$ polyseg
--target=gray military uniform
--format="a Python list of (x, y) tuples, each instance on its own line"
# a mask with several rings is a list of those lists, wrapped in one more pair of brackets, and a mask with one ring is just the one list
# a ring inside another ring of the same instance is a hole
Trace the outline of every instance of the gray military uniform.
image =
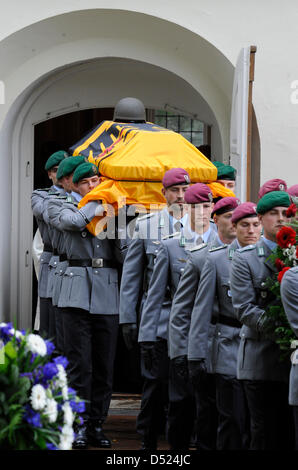
[[(119, 312), (120, 318), (120, 324), (131, 323), (138, 323), (139, 317), (138, 310), (142, 311), (143, 306), (147, 296), (147, 292), (154, 266), (154, 261), (160, 247), (160, 240), (165, 236), (173, 232), (173, 228), (169, 218), (169, 214), (166, 207), (162, 211), (144, 216), (137, 219), (134, 236), (129, 246), (124, 263), (120, 291), (120, 308)], [(161, 320), (157, 335), (163, 339), (166, 335), (166, 327), (170, 303), (170, 299), (165, 299), (161, 312)], [(140, 301), (141, 305), (139, 310)]]
[[(281, 285), (281, 298), (287, 318), (294, 333), (298, 338), (298, 267), (294, 267), (285, 273)], [(298, 350), (296, 349), (292, 354), (291, 359), (292, 365), (291, 365), (289, 389), (289, 404), (298, 407)]]
[(259, 240), (256, 245), (250, 245), (239, 250), (235, 254), (232, 262), (231, 281), (232, 302), (238, 319), (243, 325), (240, 333), (241, 339), (238, 355), (237, 375), (238, 379), (272, 381), (288, 381), (288, 365), (284, 362), (280, 362), (280, 354), (278, 345), (267, 337), (263, 332), (258, 331), (258, 322), (265, 311), (266, 307), (270, 301), (269, 293), (265, 286), (265, 282), (267, 278), (271, 276), (278, 271), (267, 258), (271, 253), (271, 251), (263, 240)]
[[(184, 270), (190, 248), (194, 247), (194, 242), (186, 243), (181, 231), (164, 238), (160, 244), (160, 248), (156, 258), (154, 268), (149, 287), (147, 298), (142, 312), (142, 316), (139, 329), (139, 342), (146, 341), (156, 341), (158, 336), (168, 340), (168, 327), (169, 317), (161, 316), (162, 305), (165, 299), (167, 292), (170, 292), (170, 299), (172, 300), (177, 289), (180, 278)], [(164, 323), (161, 326), (161, 321)]]
[(209, 248), (220, 245), (221, 243), (215, 231), (212, 231), (207, 244), (200, 245), (191, 249), (182, 275), (180, 279), (179, 285), (174, 297), (170, 314), (169, 331), (169, 351), (171, 359), (180, 356), (187, 355), (188, 349), (188, 336), (191, 320), (191, 316), (196, 294), (198, 287), (201, 273), (205, 260)]
[[(236, 249), (238, 248), (238, 244), (235, 239), (231, 245), (225, 245), (221, 247), (210, 249), (205, 262), (192, 314), (188, 346), (188, 356), (189, 360), (196, 360), (200, 358), (204, 358), (209, 362), (208, 353), (209, 355), (208, 341), (211, 319), (214, 314), (214, 304), (217, 304), (218, 314), (214, 337), (211, 352), (212, 369), (214, 373), (236, 376), (237, 357), (240, 340), (239, 334), (241, 324), (235, 326), (238, 322), (232, 305), (230, 285), (230, 277), (231, 261)], [(231, 324), (235, 322), (234, 326), (226, 324), (230, 319)]]

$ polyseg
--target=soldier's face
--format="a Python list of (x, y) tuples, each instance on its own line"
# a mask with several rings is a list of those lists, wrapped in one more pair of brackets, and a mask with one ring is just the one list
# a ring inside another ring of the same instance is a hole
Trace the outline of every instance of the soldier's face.
[(170, 210), (176, 215), (185, 211), (187, 208), (184, 197), (185, 193), (189, 186), (188, 184), (182, 185), (175, 185), (168, 188), (162, 188), (162, 193), (164, 196), (167, 202), (167, 204)]
[(71, 175), (65, 176), (62, 178), (61, 178), (60, 182), (62, 186), (65, 191), (70, 192), (75, 189), (72, 181), (72, 173)]
[(263, 215), (259, 215), (259, 218), (264, 228), (264, 236), (270, 240), (276, 241), (276, 234), (289, 220), (286, 215), (287, 207), (274, 207)]
[(233, 180), (219, 180), (215, 181), (221, 184), (227, 188), (234, 192), (235, 188), (235, 181)]
[(253, 217), (244, 218), (239, 221), (234, 225), (236, 229), (236, 233), (239, 244), (243, 247), (251, 244), (255, 244), (259, 239), (261, 234), (262, 226), (260, 221), (257, 216)]
[(207, 230), (210, 224), (210, 219), (214, 204), (210, 202), (205, 202), (203, 203), (195, 204), (191, 204), (190, 214), (191, 224), (192, 229), (199, 233), (201, 233)]
[(57, 179), (56, 175), (58, 168), (58, 166), (56, 166), (52, 167), (49, 171), (48, 169), (48, 176), (51, 181), (52, 181), (53, 185), (56, 185), (57, 183)]
[(220, 215), (214, 215), (214, 222), (217, 224), (219, 236), (222, 235), (220, 238), (233, 240), (236, 236), (236, 228), (232, 223), (232, 217), (233, 211), (230, 211)]
[(94, 175), (94, 176), (86, 178), (83, 179), (79, 181), (77, 186), (79, 194), (83, 197), (93, 189), (100, 184), (100, 177), (96, 175)]

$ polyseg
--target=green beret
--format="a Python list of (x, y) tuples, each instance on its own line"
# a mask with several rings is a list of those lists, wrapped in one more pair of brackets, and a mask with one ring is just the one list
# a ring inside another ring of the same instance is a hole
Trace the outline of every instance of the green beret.
[(51, 169), (51, 168), (60, 164), (60, 162), (68, 156), (67, 152), (61, 150), (52, 154), (48, 159), (45, 165), (45, 170), (47, 171)]
[(218, 180), (235, 180), (236, 176), (236, 172), (235, 168), (229, 165), (223, 165), (225, 166), (221, 166), (217, 167), (218, 172), (217, 177)]
[(73, 181), (74, 183), (78, 183), (81, 179), (86, 178), (88, 178), (97, 175), (99, 176), (99, 171), (96, 165), (93, 164), (89, 162), (87, 162), (79, 165), (74, 172), (73, 177)]
[(289, 207), (291, 203), (290, 198), (287, 192), (283, 191), (272, 191), (270, 192), (265, 194), (259, 201), (257, 205), (257, 213), (260, 214), (264, 214), (268, 211), (275, 207)]
[(74, 156), (66, 158), (59, 163), (59, 165), (57, 173), (57, 178), (58, 180), (65, 176), (67, 176), (74, 172), (77, 167), (81, 164), (86, 162), (86, 161), (85, 157), (81, 156), (72, 157)]
[(212, 163), (215, 167), (216, 165), (216, 168), (223, 167), (225, 167), (225, 164), (223, 162), (217, 161), (212, 161)]

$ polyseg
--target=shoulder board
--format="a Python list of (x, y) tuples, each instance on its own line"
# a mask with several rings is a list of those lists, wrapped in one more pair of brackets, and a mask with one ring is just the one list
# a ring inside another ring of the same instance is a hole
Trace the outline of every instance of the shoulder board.
[(191, 250), (188, 251), (192, 252), (201, 250), (203, 248), (208, 246), (208, 244), (207, 243), (203, 243), (201, 244), (200, 244), (189, 249)]
[(149, 213), (137, 218), (137, 222), (138, 221), (146, 220), (146, 219), (151, 217), (156, 213), (152, 212), (150, 213)]
[(49, 192), (51, 188), (37, 188), (39, 189), (35, 189), (35, 191), (44, 191)]
[(241, 248), (237, 250), (237, 251), (241, 253), (242, 252), (249, 251), (254, 249), (257, 247), (254, 245), (249, 245), (245, 247), (243, 247)]
[(174, 232), (176, 233), (169, 234), (162, 237), (162, 240), (164, 240), (168, 239), (173, 238), (180, 235), (180, 232)]
[(226, 244), (216, 247), (214, 247), (210, 249), (209, 248), (209, 252), (213, 252), (221, 250), (227, 248), (228, 245)]
[(52, 194), (57, 196), (55, 197), (58, 199), (64, 200), (67, 200), (68, 196), (62, 195), (60, 193), (58, 194)]

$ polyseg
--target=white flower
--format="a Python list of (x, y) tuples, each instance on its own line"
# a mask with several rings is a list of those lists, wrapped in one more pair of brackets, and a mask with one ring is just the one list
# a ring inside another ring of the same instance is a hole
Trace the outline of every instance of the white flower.
[(64, 421), (65, 425), (72, 426), (74, 419), (74, 415), (71, 408), (69, 404), (69, 402), (65, 402), (63, 406), (62, 405), (62, 409), (64, 413)]
[(62, 364), (57, 364), (58, 372), (58, 379), (56, 380), (56, 384), (62, 388), (66, 386), (67, 386), (67, 376), (64, 368)]
[(72, 444), (74, 439), (74, 433), (72, 427), (68, 426), (69, 425), (64, 425), (61, 432), (59, 446), (58, 446), (60, 450), (69, 450), (72, 448)]
[(46, 344), (42, 338), (38, 335), (33, 334), (29, 334), (27, 338), (27, 347), (26, 349), (41, 356), (45, 356), (47, 352), (47, 349)]
[(62, 395), (64, 400), (68, 400), (69, 396), (68, 395), (68, 388), (66, 385), (62, 387)]
[(46, 398), (46, 392), (43, 386), (39, 384), (37, 384), (32, 387), (31, 395), (30, 398), (32, 406), (34, 410), (42, 410), (45, 408), (47, 399)]
[(52, 423), (56, 422), (57, 418), (58, 412), (57, 402), (53, 399), (51, 398), (47, 398), (46, 405), (45, 413), (47, 416), (50, 423)]
[(10, 334), (14, 336), (16, 336), (16, 338), (23, 338), (23, 334), (19, 331), (14, 329), (15, 328), (11, 328), (9, 331)]

